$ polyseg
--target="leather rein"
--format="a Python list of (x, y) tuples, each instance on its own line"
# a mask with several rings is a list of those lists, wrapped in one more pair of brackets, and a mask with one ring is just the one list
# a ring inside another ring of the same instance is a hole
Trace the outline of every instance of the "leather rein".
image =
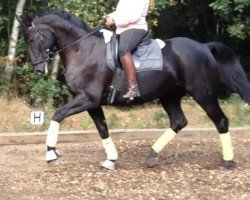
[[(32, 63), (33, 66), (41, 63), (45, 63), (46, 65), (53, 60), (54, 56), (59, 53), (71, 47), (77, 43), (81, 40), (85, 39), (92, 35), (101, 29), (104, 23), (104, 20), (102, 19), (93, 30), (93, 31), (87, 34), (72, 42), (64, 47), (60, 49), (55, 52), (51, 51), (50, 49), (46, 49), (46, 56), (41, 60), (33, 62)], [(42, 31), (37, 28), (33, 22), (31, 24), (34, 29), (36, 33), (36, 35), (39, 41), (41, 46), (43, 46), (42, 38), (41, 35), (45, 37), (46, 38), (48, 38)]]

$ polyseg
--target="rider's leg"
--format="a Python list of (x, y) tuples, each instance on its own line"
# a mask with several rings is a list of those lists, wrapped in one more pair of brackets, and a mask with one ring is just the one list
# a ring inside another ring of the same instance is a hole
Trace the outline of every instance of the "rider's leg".
[(131, 53), (129, 52), (127, 53), (121, 57), (120, 58), (128, 83), (129, 89), (128, 87), (128, 92), (122, 97), (124, 98), (133, 99), (135, 97), (139, 97), (140, 95), (138, 88), (138, 86), (136, 76), (136, 70)]
[(147, 33), (148, 32), (142, 29), (130, 29), (121, 33), (119, 39), (119, 53), (120, 59), (124, 69), (124, 71), (128, 81), (129, 91), (122, 97), (127, 98), (132, 100), (135, 97), (139, 97), (140, 95), (138, 88), (138, 86), (136, 76), (136, 70), (131, 53), (137, 46), (141, 41), (143, 38)]

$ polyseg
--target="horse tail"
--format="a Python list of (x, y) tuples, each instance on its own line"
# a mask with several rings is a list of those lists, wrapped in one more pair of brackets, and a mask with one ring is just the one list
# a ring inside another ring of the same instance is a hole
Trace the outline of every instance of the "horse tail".
[(244, 71), (241, 65), (238, 57), (232, 49), (231, 49), (227, 46), (221, 43), (215, 42), (211, 42), (213, 43), (208, 43), (206, 44), (210, 50), (217, 63), (220, 79), (222, 81), (227, 85), (250, 105), (250, 84)]

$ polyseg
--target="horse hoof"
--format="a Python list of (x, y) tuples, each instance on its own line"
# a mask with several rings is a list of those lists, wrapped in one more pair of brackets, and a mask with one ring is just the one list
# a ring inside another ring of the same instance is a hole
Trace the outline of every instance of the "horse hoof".
[(53, 149), (48, 151), (47, 150), (45, 157), (46, 162), (47, 160), (48, 165), (54, 162), (59, 158), (61, 157), (60, 153), (58, 149)]
[(148, 168), (152, 168), (156, 166), (157, 164), (158, 166), (158, 158), (156, 157), (151, 157), (153, 158), (148, 158), (147, 161), (147, 166)]
[(148, 156), (147, 161), (146, 160), (147, 166), (148, 168), (152, 168), (156, 166), (157, 164), (158, 166), (158, 159), (157, 154), (152, 148)]
[(49, 167), (54, 165), (55, 164), (57, 159), (55, 160), (47, 161), (47, 164)]
[(115, 162), (110, 160), (106, 160), (103, 162), (101, 162), (101, 167), (105, 169), (113, 171), (114, 169), (115, 171)]
[(233, 161), (228, 161), (222, 160), (221, 165), (220, 163), (220, 168), (223, 170), (234, 170), (232, 169), (236, 168), (236, 163)]

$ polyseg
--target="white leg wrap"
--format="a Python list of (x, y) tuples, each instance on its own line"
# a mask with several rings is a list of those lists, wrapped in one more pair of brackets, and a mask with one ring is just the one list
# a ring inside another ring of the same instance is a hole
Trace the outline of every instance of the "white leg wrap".
[(118, 154), (114, 143), (111, 137), (108, 138), (103, 140), (102, 139), (102, 143), (104, 148), (107, 155), (107, 159), (110, 160), (117, 160), (118, 156)]
[(60, 124), (59, 123), (55, 121), (51, 121), (50, 124), (47, 134), (46, 145), (50, 147), (55, 147), (57, 143), (58, 137), (59, 128)]
[(232, 161), (234, 157), (232, 144), (231, 139), (229, 131), (228, 133), (220, 134), (219, 133), (221, 144), (222, 150), (223, 160), (228, 161)]
[(176, 136), (176, 132), (175, 132), (171, 129), (167, 129), (157, 140), (153, 145), (152, 148), (156, 153), (160, 153), (165, 146)]

